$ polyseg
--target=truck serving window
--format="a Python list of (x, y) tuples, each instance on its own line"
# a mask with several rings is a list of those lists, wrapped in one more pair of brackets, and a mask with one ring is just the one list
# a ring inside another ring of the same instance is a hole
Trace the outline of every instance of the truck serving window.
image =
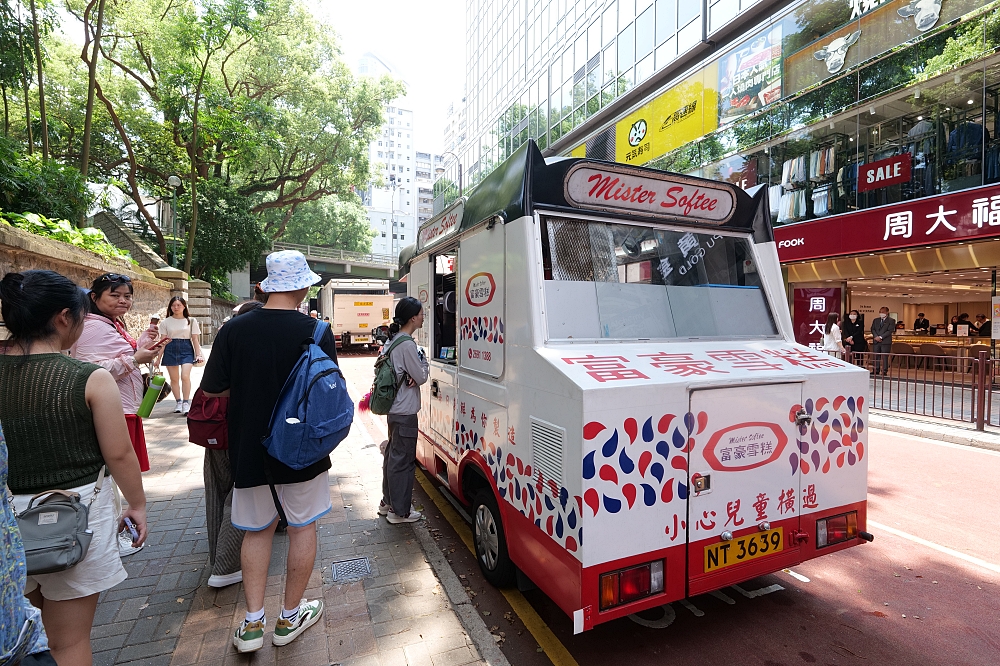
[(541, 224), (547, 319), (550, 339), (602, 339), (741, 338), (776, 336), (777, 332), (747, 238), (679, 229), (587, 221), (548, 217)]
[(433, 333), (434, 353), (434, 358), (445, 363), (456, 364), (456, 334), (457, 330), (456, 321), (456, 256), (453, 252), (434, 256), (434, 329)]

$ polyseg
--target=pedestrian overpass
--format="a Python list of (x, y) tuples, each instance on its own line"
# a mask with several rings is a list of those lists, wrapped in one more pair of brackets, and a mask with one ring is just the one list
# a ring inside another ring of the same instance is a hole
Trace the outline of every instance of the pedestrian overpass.
[[(282, 250), (297, 250), (304, 255), (313, 271), (321, 275), (324, 281), (336, 278), (395, 280), (398, 272), (398, 258), (390, 255), (357, 253), (325, 247), (287, 243), (275, 243), (267, 253)], [(260, 265), (253, 273), (251, 278), (255, 283), (267, 276), (263, 260)]]

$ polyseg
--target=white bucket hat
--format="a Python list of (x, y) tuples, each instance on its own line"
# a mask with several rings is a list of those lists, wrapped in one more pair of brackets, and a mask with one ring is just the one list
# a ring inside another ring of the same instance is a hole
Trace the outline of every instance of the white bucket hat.
[(266, 265), (268, 277), (260, 283), (261, 290), (267, 293), (296, 291), (313, 285), (321, 281), (321, 277), (310, 269), (304, 256), (301, 252), (293, 250), (283, 250), (269, 254), (266, 259)]

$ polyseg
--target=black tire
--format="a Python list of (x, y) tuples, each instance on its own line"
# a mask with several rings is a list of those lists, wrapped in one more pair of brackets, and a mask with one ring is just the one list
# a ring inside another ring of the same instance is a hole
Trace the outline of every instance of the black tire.
[(473, 503), (473, 537), (477, 562), (485, 578), (496, 587), (511, 587), (516, 581), (516, 569), (509, 555), (505, 533), (498, 504), (492, 492), (488, 489), (481, 489), (475, 496)]

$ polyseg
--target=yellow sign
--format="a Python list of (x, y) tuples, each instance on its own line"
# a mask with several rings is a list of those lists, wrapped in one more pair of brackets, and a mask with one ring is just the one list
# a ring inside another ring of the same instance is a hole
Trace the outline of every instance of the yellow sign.
[(361, 323), (357, 326), (359, 326), (359, 328), (368, 328), (368, 324), (366, 323)]
[(354, 302), (354, 306), (358, 307), (371, 306), (373, 305), (373, 302)]
[(578, 146), (571, 151), (571, 156), (575, 158), (581, 158), (586, 157), (586, 144), (584, 143)]
[[(703, 70), (674, 86), (621, 120), (616, 125), (615, 160), (620, 163), (640, 165), (698, 139), (718, 128), (717, 65), (713, 63)], [(704, 81), (712, 82), (709, 87), (705, 87)]]
[(388, 308), (382, 308), (382, 318), (385, 319), (389, 319), (390, 315), (390, 309)]

